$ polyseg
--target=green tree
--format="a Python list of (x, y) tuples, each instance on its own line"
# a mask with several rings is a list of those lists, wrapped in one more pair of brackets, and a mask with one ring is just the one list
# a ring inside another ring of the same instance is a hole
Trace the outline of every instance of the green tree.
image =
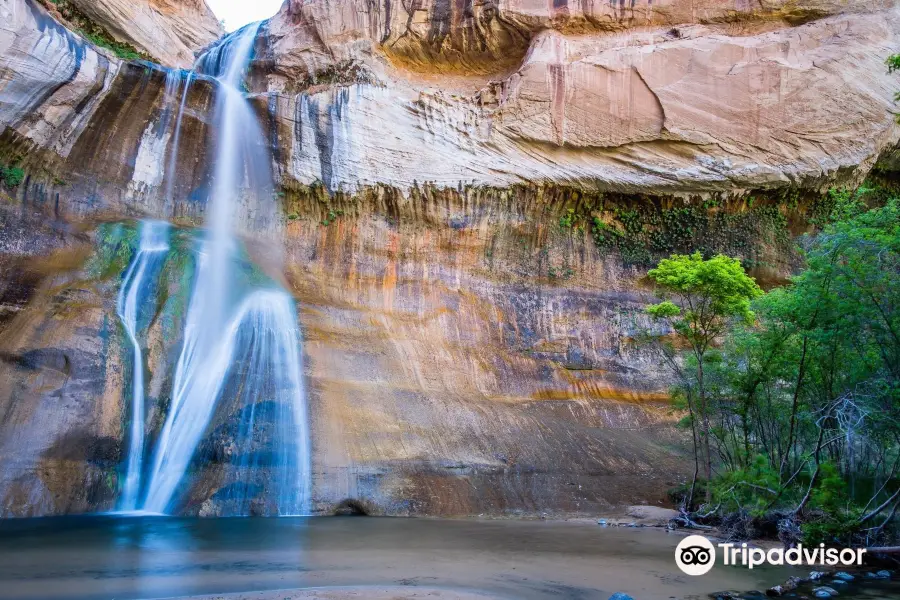
[[(650, 315), (669, 324), (676, 334), (690, 348), (693, 378), (696, 383), (696, 403), (689, 389), (687, 397), (695, 443), (695, 461), (699, 462), (697, 445), (702, 453), (706, 481), (712, 480), (712, 455), (710, 447), (711, 417), (705, 370), (714, 342), (724, 335), (730, 323), (737, 320), (747, 323), (754, 321), (754, 314), (751, 310), (751, 301), (763, 294), (755, 280), (747, 275), (739, 260), (720, 255), (705, 260), (699, 252), (689, 256), (675, 255), (663, 261), (647, 274), (657, 285), (666, 300), (647, 308)], [(711, 501), (711, 488), (707, 485), (706, 500)]]
[[(871, 538), (883, 532), (900, 508), (900, 318), (900, 204), (896, 199), (869, 211), (856, 194), (846, 194), (820, 232), (803, 240), (807, 266), (789, 284), (753, 301), (754, 324), (739, 323), (726, 334), (721, 360), (711, 362), (705, 375), (713, 446), (725, 471), (711, 486), (726, 509), (734, 502), (758, 512), (774, 508), (788, 510), (806, 539), (848, 543), (856, 531), (865, 528)], [(770, 462), (762, 472), (750, 462), (758, 454)], [(777, 474), (761, 484), (759, 473)]]

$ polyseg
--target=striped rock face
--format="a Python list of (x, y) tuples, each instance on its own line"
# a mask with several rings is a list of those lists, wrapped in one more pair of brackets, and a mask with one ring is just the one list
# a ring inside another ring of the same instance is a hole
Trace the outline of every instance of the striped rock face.
[(203, 0), (69, 0), (76, 8), (94, 23), (108, 31), (116, 40), (129, 44), (146, 53), (161, 64), (171, 67), (189, 68), (193, 65), (196, 52), (218, 39), (224, 32), (221, 24)]

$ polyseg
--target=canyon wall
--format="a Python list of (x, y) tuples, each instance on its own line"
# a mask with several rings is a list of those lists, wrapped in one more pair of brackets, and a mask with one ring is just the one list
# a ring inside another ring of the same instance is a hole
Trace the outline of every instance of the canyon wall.
[[(884, 69), (884, 59), (895, 46), (898, 14), (894, 7), (858, 14), (864, 3), (849, 3), (848, 12), (793, 27), (778, 27), (772, 12), (740, 14), (716, 2), (695, 10), (696, 19), (676, 28), (649, 26), (687, 18), (686, 2), (654, 3), (642, 28), (626, 30), (600, 33), (569, 32), (571, 18), (554, 30), (552, 16), (511, 9), (490, 22), (515, 23), (536, 19), (533, 31), (522, 29), (523, 52), (509, 69), (492, 58), (484, 62), (489, 72), (447, 70), (445, 60), (481, 56), (467, 46), (456, 49), (450, 38), (467, 35), (461, 22), (448, 30), (447, 39), (432, 40), (413, 27), (420, 12), (413, 11), (409, 30), (383, 23), (374, 29), (391, 31), (384, 45), (376, 45), (369, 27), (349, 16), (338, 25), (322, 15), (327, 3), (288, 3), (268, 26), (268, 89), (294, 94), (297, 82), (309, 86), (298, 95), (279, 98), (294, 115), (295, 140), (317, 139), (295, 151), (285, 173), (305, 184), (318, 179), (333, 191), (386, 181), (407, 190), (415, 180), (451, 187), (461, 183), (504, 187), (522, 181), (558, 182), (607, 191), (684, 194), (791, 186), (816, 187), (866, 171), (882, 149), (895, 145), (897, 130), (892, 120), (894, 80)], [(415, 65), (394, 56), (393, 36), (417, 41), (423, 48), (416, 56), (438, 52), (433, 61)], [(827, 14), (838, 5), (825, 2), (813, 14)], [(415, 144), (415, 169), (409, 168), (409, 144)], [(325, 130), (326, 140), (318, 140), (316, 126)], [(315, 45), (324, 43), (330, 48), (325, 54)], [(332, 155), (322, 160), (320, 147)], [(485, 25), (473, 16), (474, 27)]]
[(73, 26), (85, 29), (82, 33), (107, 36), (116, 42), (127, 46), (166, 66), (190, 69), (194, 63), (196, 52), (218, 39), (224, 32), (223, 26), (203, 0), (44, 0), (44, 6)]
[[(856, 184), (896, 146), (900, 130), (894, 120), (896, 81), (883, 62), (900, 47), (900, 12), (893, 2), (643, 2), (463, 4), (424, 1), (411, 4), (290, 1), (261, 30), (247, 84), (270, 141), (279, 189), (268, 206), (241, 206), (249, 271), (258, 268), (297, 298), (311, 408), (315, 509), (326, 514), (348, 500), (359, 509), (378, 514), (593, 514), (623, 504), (665, 501), (665, 491), (690, 475), (689, 446), (666, 402), (671, 376), (639, 334), (654, 327), (642, 308), (654, 298), (643, 277), (649, 264), (670, 252), (699, 249), (739, 256), (764, 283), (783, 281), (798, 264), (792, 239), (807, 229), (828, 186)], [(146, 355), (153, 438), (166, 411), (192, 266), (190, 238), (206, 214), (216, 81), (197, 74), (187, 90), (176, 157), (174, 116), (187, 82), (158, 67), (112, 58), (62, 27), (29, 0), (0, 0), (0, 163), (20, 166), (24, 181), (0, 187), (0, 510), (9, 517), (113, 509), (124, 459), (129, 351), (115, 312), (116, 295), (135, 246), (134, 218), (163, 218), (179, 227), (151, 324)], [(212, 425), (192, 468), (195, 480), (180, 511), (192, 514), (221, 514), (222, 458), (230, 453), (228, 414)]]

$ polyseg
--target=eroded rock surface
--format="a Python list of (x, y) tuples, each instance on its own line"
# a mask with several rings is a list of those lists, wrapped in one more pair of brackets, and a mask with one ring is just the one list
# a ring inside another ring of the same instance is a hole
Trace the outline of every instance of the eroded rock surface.
[[(524, 182), (561, 184), (602, 191), (689, 195), (792, 187), (811, 189), (857, 181), (900, 140), (894, 116), (895, 78), (887, 73), (883, 60), (899, 49), (900, 11), (892, 2), (847, 4), (846, 12), (831, 16), (836, 3), (809, 3), (805, 10), (818, 18), (796, 26), (785, 20), (781, 3), (754, 13), (740, 2), (717, 16), (695, 7), (693, 22), (672, 29), (656, 26), (680, 18), (686, 3), (654, 4), (647, 24), (624, 33), (600, 28), (572, 33), (564, 21), (536, 21), (559, 28), (528, 33), (526, 51), (508, 71), (493, 75), (447, 75), (435, 61), (432, 73), (413, 72), (391, 59), (389, 45), (358, 21), (364, 12), (346, 13), (354, 4), (288, 3), (262, 30), (251, 80), (274, 150), (276, 171), (283, 185), (323, 183), (327, 191), (353, 193), (367, 186), (386, 185), (407, 192), (419, 182), (446, 188), (473, 186), (506, 187)], [(111, 100), (137, 71), (97, 53), (23, 0), (5, 0), (4, 9), (12, 17), (1, 26), (7, 50), (2, 56), (0, 122), (47, 153), (43, 161), (65, 158), (85, 132), (101, 126), (110, 140), (142, 123), (141, 140), (148, 123), (147, 111), (159, 114), (163, 77), (148, 75), (132, 102)], [(147, 180), (141, 195), (124, 195), (125, 207), (164, 217), (174, 216), (153, 208), (166, 188), (161, 177), (147, 172), (147, 160), (136, 161), (139, 139), (132, 134), (114, 145), (120, 168), (104, 157), (104, 179), (126, 189), (136, 179)], [(105, 209), (120, 199), (96, 193), (93, 210)], [(206, 145), (206, 129), (196, 127), (183, 140)], [(168, 153), (172, 148), (145, 146), (143, 152)], [(754, 29), (734, 31), (733, 21)], [(80, 169), (79, 160), (62, 168)]]
[(193, 65), (196, 52), (219, 38), (224, 32), (221, 24), (203, 0), (68, 0), (92, 20), (107, 30), (117, 39), (144, 51), (167, 66), (189, 68)]
[[(320, 180), (330, 189), (354, 191), (358, 186), (387, 182), (407, 190), (417, 180), (450, 187), (461, 183), (504, 187), (520, 181), (556, 181), (615, 191), (688, 193), (790, 186), (813, 187), (858, 176), (898, 140), (898, 128), (893, 119), (895, 80), (884, 68), (884, 59), (898, 48), (899, 13), (894, 7), (822, 18), (794, 27), (775, 27), (769, 11), (756, 17), (770, 29), (752, 36), (715, 23), (731, 12), (705, 17), (711, 6), (699, 11), (694, 21), (710, 22), (665, 29), (649, 25), (626, 33), (569, 33), (566, 26), (523, 36), (525, 50), (510, 72), (499, 69), (486, 78), (448, 76), (436, 58), (428, 74), (412, 74), (392, 58), (391, 41), (376, 45), (365, 28), (337, 33), (331, 21), (296, 17), (316, 13), (317, 2), (288, 5), (267, 27), (273, 65), (268, 86), (289, 91), (291, 83), (302, 82), (310, 86), (294, 98), (281, 99), (281, 113), (293, 118), (293, 135), (279, 141), (293, 150), (285, 173), (303, 183)], [(343, 71), (368, 82), (337, 86), (327, 84)], [(433, 49), (424, 35), (407, 32), (408, 38)], [(829, 14), (836, 5), (823, 2), (815, 14)], [(324, 52), (310, 40), (332, 42)], [(503, 14), (513, 23), (515, 7)], [(667, 16), (680, 14), (677, 2)], [(654, 4), (651, 16), (665, 8)], [(752, 12), (741, 17), (754, 23)]]
[(837, 13), (873, 12), (894, 6), (893, 0), (867, 1), (814, 0), (802, 2), (790, 0), (615, 0), (596, 2), (513, 0), (506, 3), (438, 0), (416, 0), (406, 3), (383, 0), (376, 2), (352, 0), (335, 4), (322, 0), (286, 0), (280, 13), (269, 23), (277, 63), (284, 72), (295, 70), (319, 71), (370, 53), (382, 53), (393, 62), (423, 73), (492, 74), (516, 66), (525, 54), (533, 37), (541, 31), (554, 29), (571, 36), (586, 35), (597, 37), (626, 30), (645, 31), (694, 24), (725, 25), (729, 33), (741, 35), (767, 29), (800, 24)]

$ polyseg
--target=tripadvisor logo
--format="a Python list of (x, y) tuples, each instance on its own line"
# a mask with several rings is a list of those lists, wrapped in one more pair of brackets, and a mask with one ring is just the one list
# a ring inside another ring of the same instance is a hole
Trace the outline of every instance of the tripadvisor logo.
[(694, 534), (683, 539), (675, 549), (675, 560), (678, 567), (687, 575), (696, 576), (705, 574), (711, 570), (715, 563), (716, 555), (715, 546), (705, 537)]
[[(751, 548), (745, 543), (738, 545), (731, 543), (721, 543), (717, 546), (722, 549), (723, 564), (727, 566), (741, 565), (750, 569), (764, 564), (777, 565), (794, 565), (860, 566), (865, 549), (846, 549), (826, 548), (823, 543), (816, 547), (809, 548), (802, 545), (788, 549), (774, 548), (767, 551), (760, 548)], [(688, 575), (697, 576), (705, 574), (711, 570), (716, 561), (716, 548), (705, 536), (692, 535), (683, 539), (675, 549), (675, 561), (680, 570)]]

